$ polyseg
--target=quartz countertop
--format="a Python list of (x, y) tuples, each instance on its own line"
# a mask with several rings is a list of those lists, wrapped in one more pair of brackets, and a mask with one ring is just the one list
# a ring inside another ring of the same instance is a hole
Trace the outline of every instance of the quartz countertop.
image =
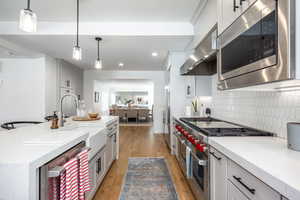
[[(106, 134), (106, 126), (112, 122), (119, 119), (116, 117), (108, 116), (101, 119), (101, 120), (90, 122), (76, 122), (68, 119), (64, 127), (56, 130), (51, 130), (49, 122), (36, 125), (32, 125), (24, 127), (20, 127), (14, 130), (0, 132), (0, 189), (0, 199), (7, 200), (17, 200), (21, 199), (26, 200), (35, 200), (39, 199), (38, 195), (39, 181), (39, 172), (38, 168), (45, 164), (82, 141), (85, 141), (89, 146), (89, 143), (96, 148), (105, 144), (105, 140), (106, 136), (96, 137), (100, 134)], [(91, 144), (91, 143), (96, 138), (102, 140), (101, 142)]]
[(294, 151), (287, 148), (287, 141), (276, 137), (209, 137), (209, 144), (250, 172), (262, 181), (279, 192), (280, 193), (291, 200), (300, 200), (300, 152)]
[(23, 127), (8, 131), (0, 131), (0, 165), (7, 164), (29, 164), (38, 167), (49, 161), (73, 146), (74, 146), (80, 142), (86, 140), (93, 135), (106, 128), (105, 125), (116, 119), (116, 117), (106, 116), (99, 121), (87, 122), (76, 122), (69, 120), (65, 125), (65, 127), (55, 130), (50, 130), (50, 122)]

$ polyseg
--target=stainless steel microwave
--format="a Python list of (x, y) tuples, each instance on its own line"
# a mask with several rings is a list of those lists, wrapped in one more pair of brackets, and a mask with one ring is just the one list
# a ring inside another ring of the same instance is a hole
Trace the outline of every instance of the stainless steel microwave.
[(218, 43), (219, 52), (218, 57), (218, 77), (219, 79), (218, 88), (222, 90), (239, 88), (285, 80), (295, 79), (295, 0), (257, 0), (254, 4), (247, 9), (239, 18), (219, 36)]

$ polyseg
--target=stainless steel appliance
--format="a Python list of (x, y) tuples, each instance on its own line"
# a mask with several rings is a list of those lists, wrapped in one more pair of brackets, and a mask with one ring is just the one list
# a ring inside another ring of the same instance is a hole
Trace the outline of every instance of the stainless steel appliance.
[(39, 199), (42, 200), (48, 200), (50, 196), (53, 196), (53, 194), (49, 194), (49, 192), (53, 192), (56, 190), (50, 187), (55, 187), (51, 184), (51, 179), (55, 178), (59, 178), (64, 169), (62, 166), (69, 160), (77, 156), (77, 154), (84, 150), (88, 149), (90, 148), (85, 146), (85, 142), (81, 142), (72, 148), (62, 154), (56, 158), (42, 166), (39, 170), (39, 186), (40, 184), (39, 193)]
[[(210, 189), (209, 186), (210, 185), (209, 176), (210, 172), (209, 167), (209, 162), (210, 164), (208, 153), (210, 152), (210, 148), (208, 142), (210, 136), (218, 137), (231, 136), (273, 136), (273, 134), (267, 132), (261, 131), (231, 123), (208, 117), (210, 118), (182, 118), (175, 121), (174, 127), (175, 131), (174, 133), (177, 138), (177, 151), (176, 157), (178, 161), (179, 165), (184, 173), (197, 200), (209, 200)], [(186, 152), (187, 147), (191, 149), (191, 159), (186, 158)], [(187, 169), (188, 166), (191, 169)]]
[(296, 78), (295, 63), (295, 0), (286, 0), (282, 1), (274, 0), (258, 0), (248, 9), (228, 28), (219, 37), (218, 71), (219, 81), (218, 88), (224, 90), (238, 88), (279, 81), (294, 79)]
[(165, 93), (166, 97), (166, 108), (163, 115), (164, 131), (165, 134), (164, 135), (165, 141), (169, 149), (171, 149), (171, 122), (170, 105), (170, 91), (169, 87), (170, 77), (170, 68), (166, 71), (165, 75), (166, 81)]
[(217, 71), (217, 25), (215, 25), (208, 33), (196, 48), (193, 54), (189, 56), (187, 60), (180, 69), (181, 75), (212, 75), (216, 73)]

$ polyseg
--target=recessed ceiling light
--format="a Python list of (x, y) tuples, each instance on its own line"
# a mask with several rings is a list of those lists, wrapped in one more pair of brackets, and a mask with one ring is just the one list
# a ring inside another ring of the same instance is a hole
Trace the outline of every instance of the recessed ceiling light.
[(152, 55), (153, 57), (157, 57), (158, 55), (158, 53), (157, 52), (153, 52)]
[(125, 64), (121, 62), (120, 64), (119, 62), (119, 67), (123, 67), (124, 65)]

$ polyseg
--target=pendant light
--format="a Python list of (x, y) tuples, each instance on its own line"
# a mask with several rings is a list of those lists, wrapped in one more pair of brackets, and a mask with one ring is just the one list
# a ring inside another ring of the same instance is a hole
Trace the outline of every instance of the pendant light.
[(100, 51), (99, 53), (100, 45), (100, 41), (102, 41), (102, 38), (98, 37), (95, 38), (95, 39), (97, 42), (97, 58), (95, 62), (95, 68), (98, 69), (102, 69), (102, 60), (100, 58)]
[(27, 32), (36, 32), (37, 30), (37, 17), (35, 13), (30, 9), (30, 0), (27, 0), (27, 7), (26, 9), (22, 9), (20, 12), (19, 28), (24, 31)]
[(77, 20), (76, 25), (77, 27), (76, 32), (77, 30), (76, 35), (76, 44), (73, 48), (73, 59), (77, 60), (81, 60), (82, 58), (82, 51), (79, 45), (79, 0), (77, 0)]

